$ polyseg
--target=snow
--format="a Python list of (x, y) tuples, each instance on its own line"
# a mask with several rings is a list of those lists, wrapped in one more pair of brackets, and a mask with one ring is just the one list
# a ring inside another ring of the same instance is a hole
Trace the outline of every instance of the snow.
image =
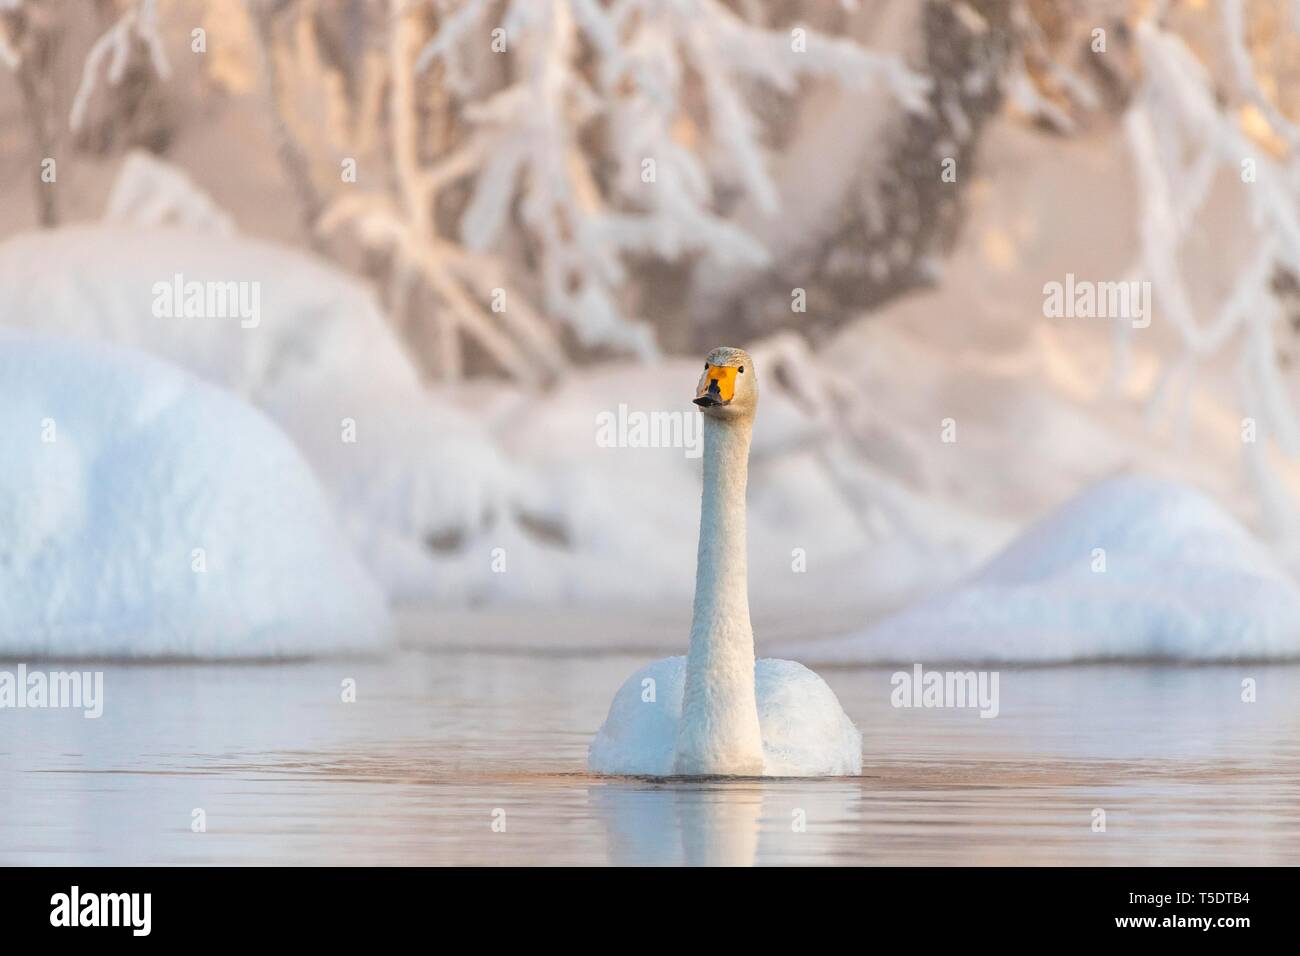
[(1094, 659), (1258, 660), (1300, 656), (1300, 591), (1267, 550), (1207, 496), (1185, 485), (1148, 478), (1129, 477), (1100, 481), (1021, 535), (1004, 551), (961, 584), (901, 612), (860, 633), (798, 645), (797, 656), (806, 661), (846, 663), (953, 660), (1060, 662)]
[[(855, 775), (861, 772), (862, 737), (824, 681), (801, 664), (786, 660), (758, 659), (755, 668), (756, 692), (764, 754), (764, 775), (790, 777)], [(674, 656), (649, 664), (630, 676), (617, 692), (607, 716), (590, 747), (588, 765), (590, 772), (614, 775), (672, 776), (677, 729), (681, 714), (686, 667), (685, 656)]]
[[(1277, 529), (1257, 508), (1240, 466), (1240, 421), (1233, 364), (1208, 361), (1197, 370), (1198, 389), (1184, 400), (1185, 428), (1148, 411), (1144, 392), (1180, 339), (1158, 319), (1131, 341), (1131, 381), (1118, 396), (1107, 393), (1114, 330), (1108, 322), (1041, 318), (1044, 278), (1121, 276), (1139, 248), (1132, 207), (1130, 154), (1119, 137), (1063, 142), (997, 122), (987, 137), (987, 186), (972, 193), (969, 227), (948, 261), (942, 285), (844, 324), (814, 349), (792, 334), (749, 344), (765, 387), (756, 423), (749, 493), (750, 591), (760, 645), (795, 614), (811, 636), (860, 629), (874, 617), (953, 584), (1043, 513), (1108, 474), (1140, 473), (1192, 482), (1262, 535)], [(699, 358), (667, 358), (648, 365), (616, 358), (569, 370), (548, 389), (530, 390), (492, 378), (434, 389), (424, 384), (366, 288), (333, 267), (270, 242), (194, 230), (111, 225), (64, 228), (14, 237), (0, 246), (0, 323), (120, 342), (150, 351), (240, 395), (275, 419), (311, 462), (364, 562), (393, 598), (450, 605), (621, 606), (686, 612), (690, 606), (698, 525), (700, 463), (679, 448), (604, 448), (595, 444), (596, 415), (617, 410), (687, 412)], [(151, 314), (151, 286), (180, 272), (188, 279), (253, 280), (261, 282), (261, 323), (246, 330), (235, 319), (157, 318)], [(203, 222), (203, 205), (187, 202), (182, 184), (168, 179), (165, 203), (143, 190), (122, 213), (148, 221)], [(1215, 249), (1193, 246), (1182, 253), (1188, 279), (1215, 272)], [(1212, 221), (1228, 246), (1231, 222), (1216, 213)], [(356, 443), (340, 440), (345, 418), (356, 422)], [(956, 442), (941, 441), (941, 422), (955, 420)], [(1054, 230), (1046, 208), (1072, 223), (1069, 231)], [(1300, 469), (1280, 474), (1295, 488)], [(629, 642), (612, 628), (610, 645)]]
[(235, 398), (153, 358), (99, 344), (5, 332), (0, 335), (0, 431), (8, 438), (0, 469), (0, 656), (249, 658), (311, 655), (376, 650), (389, 641), (391, 624), (383, 597), (358, 563), (332, 517), (329, 503), (301, 455), (270, 421)]
[(135, 149), (125, 157), (106, 203), (103, 219), (107, 222), (145, 227), (171, 225), (228, 235), (235, 233), (234, 220), (192, 181), (185, 171), (141, 149)]
[[(244, 236), (224, 236), (200, 230), (84, 225), (18, 234), (0, 245), (0, 278), (6, 322), (69, 334), (102, 337), (155, 352), (258, 403), (302, 384), (341, 384), (362, 375), (393, 389), (415, 389), (419, 379), (364, 287), (310, 257), (278, 245)], [(172, 283), (177, 273), (186, 281), (260, 283), (260, 319), (255, 328), (244, 328), (239, 317), (155, 316), (155, 283)]]
[[(149, 351), (241, 396), (270, 415), (307, 455), (361, 551), (392, 596), (433, 593), (435, 569), (428, 556), (408, 546), (406, 561), (394, 561), (394, 541), (408, 545), (433, 537), (467, 534), (493, 517), (513, 480), (504, 458), (481, 424), (444, 394), (426, 388), (366, 288), (336, 269), (275, 243), (187, 228), (141, 228), (110, 223), (19, 234), (0, 245), (0, 322), (20, 328), (101, 339)], [(252, 328), (238, 316), (183, 317), (154, 315), (154, 284), (172, 282), (179, 273), (185, 282), (257, 283), (261, 314)]]
[[(22, 233), (0, 245), (0, 320), (10, 326), (106, 340), (149, 351), (241, 396), (273, 418), (304, 453), (333, 500), (341, 524), (391, 599), (456, 604), (690, 604), (700, 491), (700, 460), (676, 448), (606, 448), (596, 445), (596, 416), (619, 408), (699, 417), (691, 401), (696, 359), (605, 363), (564, 379), (548, 392), (530, 393), (501, 382), (438, 388), (426, 387), (366, 289), (336, 269), (278, 245), (210, 228), (140, 227), (130, 222)], [(950, 579), (969, 567), (970, 539), (981, 525), (910, 489), (906, 461), (896, 469), (891, 444), (869, 461), (839, 438), (845, 404), (799, 384), (824, 360), (790, 335), (752, 347), (766, 386), (756, 428), (750, 495), (751, 582), (758, 609), (795, 606), (832, 595), (839, 605), (876, 607), (902, 600), (924, 583)], [(182, 280), (259, 283), (259, 319), (247, 329), (238, 316), (178, 317), (153, 315), (154, 285)], [(161, 196), (135, 187), (124, 215), (202, 223), (204, 203), (187, 199), (183, 182), (166, 176)], [(137, 180), (158, 172), (141, 166)]]
[[(247, 399), (281, 426), (314, 468), (362, 562), (391, 598), (454, 605), (690, 607), (700, 492), (700, 462), (681, 448), (606, 448), (596, 445), (596, 415), (617, 410), (695, 412), (688, 399), (698, 371), (695, 359), (601, 363), (536, 395), (497, 382), (440, 391), (424, 385), (367, 292), (334, 269), (272, 243), (184, 229), (145, 230), (117, 225), (68, 228), (15, 237), (0, 247), (0, 315), (7, 324), (115, 341), (151, 351)], [(1094, 480), (1123, 470), (1192, 477), (1231, 504), (1234, 485), (1219, 456), (1154, 438), (1137, 417), (1094, 402), (1095, 385), (1069, 366), (1098, 367), (1073, 328), (1044, 327), (1008, 352), (1000, 313), (968, 315), (959, 350), (941, 327), (971, 264), (962, 259), (941, 296), (920, 296), (845, 327), (816, 351), (789, 335), (751, 345), (765, 389), (756, 423), (749, 495), (750, 591), (761, 645), (769, 622), (797, 608), (810, 636), (843, 631), (856, 637), (800, 644), (786, 652), (802, 660), (912, 660), (922, 655), (1041, 660), (1128, 654), (1204, 655), (1208, 623), (1225, 626), (1234, 656), (1278, 654), (1276, 633), (1251, 650), (1248, 619), (1265, 615), (1266, 607), (1222, 613), (1177, 639), (1148, 616), (1099, 636), (1079, 629), (1101, 612), (1067, 576), (1078, 619), (1067, 621), (1030, 608), (1023, 621), (995, 618), (1007, 632), (944, 625), (943, 636), (883, 637), (864, 623), (955, 582), (1028, 522)], [(158, 318), (151, 311), (151, 287), (176, 272), (189, 279), (253, 280), (261, 282), (261, 321), (255, 329), (228, 318)], [(943, 444), (939, 424), (952, 415), (959, 440)], [(1047, 638), (1033, 630), (1034, 613), (1051, 624)], [(343, 421), (355, 422), (355, 443), (342, 440)], [(1122, 556), (1109, 551), (1112, 583)], [(1286, 583), (1268, 585), (1268, 593), (1291, 594)], [(610, 646), (626, 643), (611, 629)]]

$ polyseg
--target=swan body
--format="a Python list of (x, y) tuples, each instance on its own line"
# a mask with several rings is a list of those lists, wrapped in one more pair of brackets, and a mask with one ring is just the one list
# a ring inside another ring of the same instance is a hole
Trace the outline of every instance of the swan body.
[(861, 737), (826, 684), (806, 667), (790, 661), (756, 660), (748, 606), (745, 504), (750, 439), (758, 392), (752, 359), (741, 349), (720, 348), (709, 354), (694, 400), (704, 412), (703, 488), (694, 609), (688, 655), (664, 659), (638, 671), (623, 685), (589, 750), (589, 769), (597, 773), (644, 775), (800, 776), (857, 774), (861, 765)]
[[(754, 673), (756, 708), (762, 748), (762, 776), (801, 776), (856, 775), (861, 772), (861, 734), (846, 715), (833, 692), (819, 676), (796, 661), (758, 659)], [(590, 748), (589, 769), (598, 774), (668, 776), (676, 774), (676, 751), (686, 673), (686, 656), (673, 656), (648, 664), (629, 677), (618, 691), (606, 719)]]

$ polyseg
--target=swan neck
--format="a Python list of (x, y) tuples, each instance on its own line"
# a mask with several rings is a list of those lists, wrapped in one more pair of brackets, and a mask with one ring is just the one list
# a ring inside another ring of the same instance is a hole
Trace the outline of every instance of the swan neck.
[(748, 634), (746, 494), (749, 453), (752, 429), (748, 421), (727, 422), (706, 418), (704, 427), (703, 490), (697, 569), (695, 610), (696, 620), (724, 604), (731, 613), (743, 610), (745, 630)]
[(683, 693), (682, 715), (678, 730), (675, 760), (676, 773), (755, 775), (763, 773), (764, 759), (755, 688), (755, 659), (747, 592), (747, 551), (745, 505), (751, 424), (748, 420), (718, 421), (706, 417), (704, 431), (703, 491), (694, 611)]

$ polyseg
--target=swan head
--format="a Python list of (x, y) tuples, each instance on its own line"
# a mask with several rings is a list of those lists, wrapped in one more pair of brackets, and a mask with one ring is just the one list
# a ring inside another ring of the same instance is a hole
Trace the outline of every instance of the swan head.
[(730, 420), (752, 416), (756, 408), (758, 392), (753, 361), (747, 352), (739, 348), (720, 347), (711, 351), (705, 359), (704, 370), (698, 384), (694, 403), (702, 408), (704, 414), (717, 419)]

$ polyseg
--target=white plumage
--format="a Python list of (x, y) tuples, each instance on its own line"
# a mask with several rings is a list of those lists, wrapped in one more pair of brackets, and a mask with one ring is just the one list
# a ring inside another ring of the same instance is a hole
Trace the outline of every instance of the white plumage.
[(695, 400), (704, 410), (703, 492), (693, 621), (688, 656), (667, 658), (640, 670), (624, 683), (590, 749), (589, 768), (598, 773), (644, 775), (811, 776), (860, 773), (862, 739), (829, 687), (810, 670), (792, 661), (755, 660), (748, 604), (745, 506), (749, 446), (758, 393), (752, 359), (740, 349), (715, 349), (708, 357)]

